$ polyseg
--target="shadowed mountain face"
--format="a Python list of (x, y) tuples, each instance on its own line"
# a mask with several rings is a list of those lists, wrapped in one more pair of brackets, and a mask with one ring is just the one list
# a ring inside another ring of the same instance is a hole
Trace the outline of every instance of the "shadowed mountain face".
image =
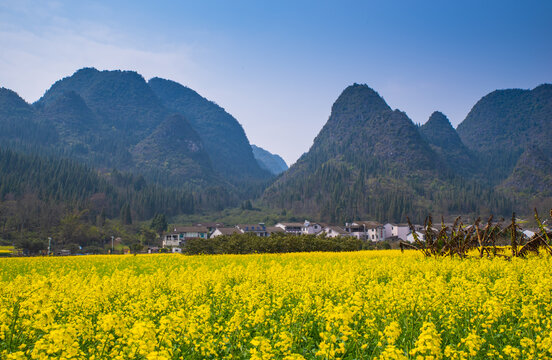
[(194, 91), (178, 83), (169, 80), (154, 78), (149, 81), (149, 85), (167, 108), (184, 116), (191, 124), (197, 132), (205, 145), (205, 149), (211, 160), (213, 168), (222, 175), (234, 181), (247, 179), (252, 180), (267, 179), (272, 176), (269, 172), (261, 168), (255, 159), (249, 142), (242, 127), (236, 119), (215, 103), (204, 98)]
[(284, 160), (277, 154), (273, 154), (255, 145), (251, 145), (253, 152), (255, 158), (261, 167), (275, 175), (278, 175), (288, 169), (288, 167)]
[(150, 135), (135, 146), (131, 151), (136, 168), (155, 179), (157, 183), (168, 184), (174, 184), (191, 182), (201, 182), (205, 184), (214, 179), (214, 174), (208, 156), (198, 135), (183, 116), (175, 114), (167, 117)]
[(463, 175), (472, 175), (477, 171), (478, 161), (476, 157), (472, 154), (462, 142), (459, 136), (451, 124), (449, 120), (443, 113), (436, 111), (431, 115), (429, 119), (419, 130), (423, 138), (439, 156), (442, 163), (447, 163), (450, 168)]
[(17, 93), (5, 88), (0, 88), (0, 141), (5, 144), (10, 144), (13, 146), (32, 144), (39, 145), (43, 145), (58, 141), (58, 135), (55, 130), (48, 126), (39, 122), (36, 115), (35, 109), (24, 101)]
[(521, 155), (514, 169), (510, 175), (499, 187), (505, 191), (527, 196), (549, 197), (552, 196), (552, 158), (536, 146), (528, 146), (527, 150)]
[(552, 153), (552, 89), (552, 85), (544, 84), (532, 90), (511, 89), (494, 91), (484, 97), (476, 103), (466, 118), (457, 128), (458, 133), (463, 142), (484, 161), (486, 168), (491, 168), (493, 171), (492, 175), (497, 183), (508, 177), (517, 162), (520, 155), (531, 145), (536, 146), (546, 153)]

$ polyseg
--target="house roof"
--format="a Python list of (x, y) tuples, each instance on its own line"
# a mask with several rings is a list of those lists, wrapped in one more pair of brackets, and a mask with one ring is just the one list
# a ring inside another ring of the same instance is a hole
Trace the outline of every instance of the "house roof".
[(360, 226), (364, 226), (367, 228), (373, 228), (380, 227), (384, 226), (380, 223), (375, 221), (356, 221), (351, 224), (352, 225), (354, 226), (355, 224)]
[(327, 232), (326, 230), (329, 229), (340, 234), (349, 234), (345, 230), (337, 226), (328, 226), (323, 230)]
[(216, 231), (218, 231), (224, 235), (231, 235), (237, 233), (241, 233), (240, 230), (234, 227), (218, 227), (217, 226)]
[(182, 226), (178, 227), (175, 227), (174, 230), (176, 233), (191, 232), (198, 232), (207, 233), (209, 232), (207, 228), (202, 226)]
[(267, 232), (272, 233), (276, 233), (285, 232), (283, 231), (285, 230), (280, 227), (266, 227)]
[(301, 227), (305, 224), (304, 223), (294, 222), (281, 222), (277, 224), (280, 224), (286, 227)]

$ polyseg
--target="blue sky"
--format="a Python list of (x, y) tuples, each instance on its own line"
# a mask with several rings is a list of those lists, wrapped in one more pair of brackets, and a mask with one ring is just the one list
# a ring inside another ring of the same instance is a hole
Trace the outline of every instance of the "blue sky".
[(492, 90), (506, 88), (533, 88), (541, 83), (552, 82), (552, 1), (234, 1), (54, 1), (0, 0), (0, 85), (15, 90), (30, 103), (36, 101), (53, 82), (83, 67), (92, 66), (102, 69), (138, 70), (146, 79), (156, 76), (172, 79), (192, 88), (222, 106), (242, 124), (251, 142), (281, 155), (290, 164), (312, 146), (312, 141), (328, 118), (332, 104), (345, 87), (353, 83), (365, 83), (379, 92), (392, 107), (405, 111), (415, 123), (424, 123), (433, 111), (440, 110), (448, 116), (454, 126), (462, 121), (476, 101)]

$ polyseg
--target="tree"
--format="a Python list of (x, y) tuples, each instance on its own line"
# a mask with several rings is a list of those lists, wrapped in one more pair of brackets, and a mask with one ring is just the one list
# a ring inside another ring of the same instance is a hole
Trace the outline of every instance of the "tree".
[(140, 229), (140, 241), (142, 244), (151, 245), (156, 241), (157, 237), (157, 235), (156, 230), (144, 226)]
[(131, 215), (130, 206), (128, 203), (126, 203), (122, 206), (120, 214), (121, 222), (126, 225), (128, 225), (132, 224), (132, 219)]
[(163, 232), (167, 229), (168, 225), (167, 221), (166, 220), (165, 214), (156, 214), (153, 218), (151, 223), (150, 228), (154, 230), (159, 234)]

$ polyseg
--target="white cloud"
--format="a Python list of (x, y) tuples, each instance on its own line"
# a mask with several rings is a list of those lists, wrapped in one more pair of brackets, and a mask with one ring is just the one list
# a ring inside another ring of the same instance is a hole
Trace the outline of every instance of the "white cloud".
[(171, 45), (145, 42), (139, 46), (128, 45), (135, 43), (120, 33), (104, 25), (89, 22), (76, 25), (65, 19), (57, 19), (55, 26), (46, 26), (33, 30), (18, 29), (14, 24), (5, 24), (0, 29), (0, 85), (16, 91), (29, 102), (34, 102), (56, 81), (83, 67), (95, 67), (99, 69), (114, 69), (135, 70), (147, 78), (158, 75), (171, 75), (186, 79), (201, 71), (191, 58), (192, 48), (183, 44)]

